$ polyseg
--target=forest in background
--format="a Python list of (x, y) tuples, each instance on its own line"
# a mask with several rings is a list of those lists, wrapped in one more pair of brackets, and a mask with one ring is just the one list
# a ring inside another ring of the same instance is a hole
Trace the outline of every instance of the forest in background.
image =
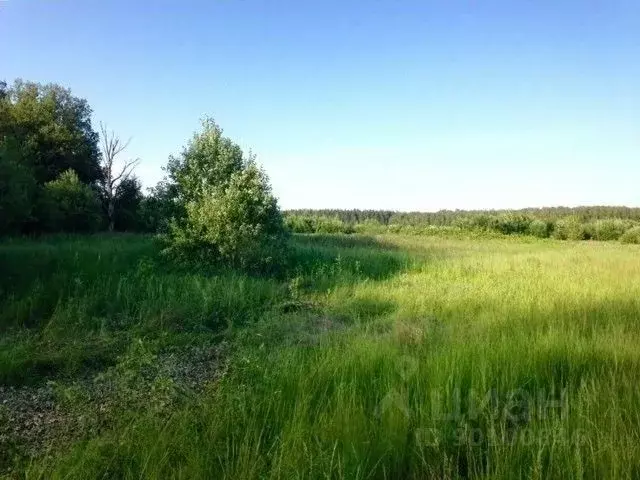
[(444, 210), (436, 212), (400, 212), (377, 210), (292, 210), (285, 212), (287, 226), (296, 233), (398, 233), (429, 235), (466, 232), (477, 233), (491, 233), (509, 235), (530, 235), (540, 238), (553, 238), (561, 240), (619, 240), (625, 243), (640, 243), (640, 208), (608, 206), (590, 206), (588, 207), (563, 207), (531, 208), (516, 210)]
[[(16, 80), (11, 86), (0, 81), (0, 235), (37, 234), (59, 232), (90, 233), (106, 230), (152, 233), (168, 233), (171, 224), (186, 215), (186, 203), (192, 197), (184, 191), (192, 186), (180, 184), (180, 164), (189, 147), (176, 156), (170, 156), (164, 169), (166, 175), (158, 184), (144, 191), (140, 179), (134, 174), (138, 159), (121, 161), (128, 144), (102, 126), (99, 133), (91, 123), (92, 110), (87, 100), (73, 96), (70, 90), (55, 84), (41, 84)], [(430, 234), (450, 232), (487, 232), (510, 235), (529, 235), (568, 240), (620, 240), (627, 243), (640, 243), (640, 208), (620, 206), (588, 206), (571, 208), (561, 206), (512, 210), (444, 210), (436, 212), (398, 212), (386, 210), (299, 209), (284, 212), (286, 226), (294, 233), (387, 233)], [(243, 158), (238, 146), (233, 143), (230, 163), (254, 163), (254, 158)], [(221, 136), (222, 132), (216, 124), (207, 127), (213, 135)], [(195, 177), (202, 174), (202, 170), (191, 174)]]

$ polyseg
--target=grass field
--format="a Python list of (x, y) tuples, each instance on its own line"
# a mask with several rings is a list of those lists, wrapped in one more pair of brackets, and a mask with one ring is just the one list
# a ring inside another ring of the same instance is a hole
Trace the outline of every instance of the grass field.
[(640, 246), (594, 242), (564, 242), (523, 238), (454, 239), (450, 237), (354, 236), (295, 236), (295, 254), (288, 272), (280, 278), (256, 278), (229, 271), (183, 269), (166, 264), (152, 238), (140, 236), (58, 237), (36, 241), (7, 241), (0, 245), (0, 330), (0, 393), (6, 401), (0, 408), (0, 462), (6, 474), (42, 478), (639, 478), (640, 472)]

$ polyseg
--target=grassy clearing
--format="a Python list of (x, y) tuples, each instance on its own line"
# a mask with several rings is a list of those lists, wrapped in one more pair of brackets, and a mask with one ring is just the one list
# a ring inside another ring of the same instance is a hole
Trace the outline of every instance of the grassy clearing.
[(151, 238), (137, 236), (57, 239), (37, 243), (21, 241), (0, 246), (3, 267), (0, 360), (1, 381), (19, 388), (52, 380), (71, 386), (77, 377), (107, 374), (145, 382), (140, 372), (170, 350), (229, 342), (227, 373), (203, 391), (159, 409), (126, 406), (118, 407), (118, 419), (73, 439), (70, 445), (18, 466), (31, 478), (522, 478), (637, 478), (640, 474), (640, 326), (640, 249), (632, 245), (507, 238), (474, 240), (389, 236), (304, 236), (295, 238), (295, 262), (286, 278), (254, 278), (231, 272), (185, 271), (164, 265)]

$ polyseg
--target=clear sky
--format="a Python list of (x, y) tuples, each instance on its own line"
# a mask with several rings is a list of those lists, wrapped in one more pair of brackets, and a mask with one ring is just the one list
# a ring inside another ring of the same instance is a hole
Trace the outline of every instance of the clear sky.
[(156, 183), (169, 154), (179, 152), (205, 115), (212, 115), (230, 137), (255, 153), (269, 175), (283, 208), (375, 208), (423, 210), (593, 204), (640, 205), (640, 0), (576, 0), (268, 1), (246, 0), (190, 1), (72, 1), (0, 0), (0, 78), (60, 83), (91, 103), (96, 121), (104, 121), (122, 137), (132, 137), (129, 154), (143, 159), (138, 173), (146, 187)]

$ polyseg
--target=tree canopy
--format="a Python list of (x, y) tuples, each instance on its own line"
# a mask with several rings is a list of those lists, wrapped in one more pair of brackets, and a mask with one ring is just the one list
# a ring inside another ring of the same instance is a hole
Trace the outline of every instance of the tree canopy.
[(86, 100), (73, 96), (70, 90), (55, 84), (41, 84), (16, 80), (12, 87), (0, 87), (0, 140), (11, 138), (15, 139), (22, 161), (31, 169), (36, 182), (40, 185), (58, 178), (61, 173), (69, 169), (73, 169), (81, 181), (89, 184), (98, 181), (101, 174), (99, 164), (98, 133), (93, 130), (91, 123), (91, 108)]

